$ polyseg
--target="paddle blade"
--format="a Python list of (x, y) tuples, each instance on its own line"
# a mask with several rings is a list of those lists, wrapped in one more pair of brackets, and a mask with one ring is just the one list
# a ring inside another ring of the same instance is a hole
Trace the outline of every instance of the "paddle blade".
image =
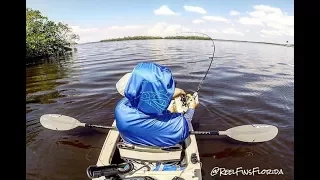
[(63, 131), (68, 130), (75, 128), (79, 126), (84, 126), (85, 124), (86, 123), (81, 123), (77, 120), (71, 117), (63, 115), (55, 114), (45, 114), (40, 117), (40, 123), (46, 128), (53, 130)]
[(274, 126), (270, 125), (262, 124), (254, 124), (250, 125), (245, 125), (232, 128), (228, 129), (225, 133), (229, 137), (239, 141), (246, 142), (263, 142), (268, 141), (274, 138), (278, 133), (278, 128)]

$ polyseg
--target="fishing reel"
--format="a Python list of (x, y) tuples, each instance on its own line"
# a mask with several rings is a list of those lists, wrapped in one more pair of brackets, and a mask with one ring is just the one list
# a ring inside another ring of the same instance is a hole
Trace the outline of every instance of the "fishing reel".
[(171, 112), (185, 113), (189, 108), (189, 103), (193, 100), (198, 101), (198, 94), (196, 91), (193, 95), (189, 94), (189, 93), (185, 95), (181, 95), (172, 100), (168, 108)]
[(188, 94), (180, 96), (182, 104), (182, 106), (187, 107), (188, 107), (188, 105), (192, 99), (195, 100), (195, 99), (191, 94)]

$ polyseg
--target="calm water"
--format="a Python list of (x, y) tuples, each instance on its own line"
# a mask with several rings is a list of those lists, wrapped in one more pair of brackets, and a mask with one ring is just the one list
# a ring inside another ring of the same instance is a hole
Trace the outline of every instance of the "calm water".
[[(78, 51), (68, 58), (26, 67), (26, 151), (27, 179), (67, 179), (72, 180), (87, 179), (86, 168), (96, 162), (108, 131), (79, 128), (69, 131), (54, 131), (43, 128), (39, 122), (40, 115), (54, 113), (67, 115), (88, 123), (106, 125), (111, 125), (114, 118), (114, 109), (115, 105), (121, 97), (116, 91), (115, 84), (125, 72), (131, 71), (138, 62), (149, 61), (155, 62), (169, 67), (173, 73), (179, 87), (188, 92), (195, 91), (210, 62), (209, 58), (212, 52), (211, 41), (172, 40), (150, 40), (146, 41), (110, 42), (77, 45)], [(226, 176), (213, 176), (218, 179), (293, 179), (294, 163), (294, 48), (281, 46), (233, 42), (222, 42), (216, 41), (216, 52), (213, 64), (200, 92), (200, 105), (196, 111), (193, 121), (196, 130), (224, 130), (236, 126), (254, 123), (272, 124), (279, 128), (279, 133), (277, 137), (269, 142), (253, 144), (238, 143), (226, 138), (210, 136), (197, 136), (203, 171), (204, 179), (215, 179), (209, 174), (214, 167), (233, 169), (240, 167), (244, 169), (282, 169), (284, 175)]]

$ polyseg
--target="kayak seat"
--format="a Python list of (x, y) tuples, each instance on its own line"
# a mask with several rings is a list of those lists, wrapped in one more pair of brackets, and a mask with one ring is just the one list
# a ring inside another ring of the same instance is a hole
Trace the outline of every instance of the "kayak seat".
[(171, 147), (165, 148), (154, 147), (148, 146), (132, 145), (124, 142), (120, 142), (116, 145), (120, 153), (120, 156), (122, 159), (135, 160), (143, 161), (148, 162), (177, 162), (181, 160), (183, 149), (182, 145), (179, 144)]

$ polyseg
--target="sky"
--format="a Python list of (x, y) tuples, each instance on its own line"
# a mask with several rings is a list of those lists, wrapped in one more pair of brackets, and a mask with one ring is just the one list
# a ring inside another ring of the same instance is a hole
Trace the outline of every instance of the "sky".
[(40, 12), (51, 20), (68, 24), (80, 38), (79, 43), (94, 42), (105, 39), (122, 37), (127, 36), (159, 36), (182, 35), (189, 35), (187, 34), (176, 34), (184, 32), (200, 32), (205, 33), (215, 39), (241, 40), (250, 41), (257, 41), (279, 43), (294, 43), (294, 0), (189, 0), (108, 0), (26, 0), (26, 7), (41, 11)]

